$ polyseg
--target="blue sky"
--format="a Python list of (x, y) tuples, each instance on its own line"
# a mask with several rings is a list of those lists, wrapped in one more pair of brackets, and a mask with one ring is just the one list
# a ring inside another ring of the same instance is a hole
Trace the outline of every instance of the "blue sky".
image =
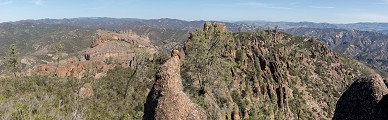
[(36, 19), (53, 18), (57, 19), (66, 18), (89, 17), (100, 17), (131, 18), (153, 19), (162, 18), (173, 18), (185, 20), (227, 20), (231, 21), (244, 20), (286, 21), (297, 22), (304, 21), (317, 22), (340, 23), (371, 22), (388, 22), (388, 0), (0, 0), (0, 22), (14, 21), (28, 19)]

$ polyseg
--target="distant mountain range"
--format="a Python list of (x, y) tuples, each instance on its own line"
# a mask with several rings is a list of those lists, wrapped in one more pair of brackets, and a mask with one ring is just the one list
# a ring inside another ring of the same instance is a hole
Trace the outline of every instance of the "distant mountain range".
[(317, 37), (330, 48), (338, 52), (351, 56), (372, 66), (381, 70), (388, 71), (388, 35), (386, 34), (375, 32), (354, 30), (336, 29), (329, 28), (325, 29), (311, 28), (292, 28), (284, 31), (297, 36), (302, 36), (309, 37), (307, 36)]
[(273, 27), (277, 26), (281, 29), (299, 28), (303, 27), (304, 28), (319, 28), (324, 29), (328, 28), (339, 29), (356, 30), (367, 31), (372, 31), (384, 33), (388, 33), (388, 23), (363, 23), (343, 24), (336, 24), (324, 23), (304, 22), (276, 22), (256, 21), (241, 21), (239, 22), (235, 22), (233, 23), (240, 24), (245, 24), (253, 26), (261, 26), (266, 27), (268, 26), (273, 28)]
[[(187, 21), (175, 19), (166, 18), (158, 19), (147, 19), (125, 18), (118, 18), (96, 17), (87, 17), (83, 18), (59, 19), (52, 19), (30, 20), (22, 20), (16, 22), (29, 22), (39, 24), (60, 24), (74, 26), (79, 26), (85, 28), (90, 28), (95, 29), (102, 28), (120, 30), (136, 27), (147, 27), (160, 28), (171, 29), (190, 30), (194, 30), (203, 26), (204, 21)], [(372, 31), (384, 33), (388, 33), (388, 23), (363, 23), (341, 24), (322, 23), (306, 22), (280, 22), (258, 21), (239, 21), (231, 22), (233, 21), (224, 22), (228, 26), (228, 30), (237, 32), (239, 29), (243, 31), (251, 31), (256, 30), (258, 26), (265, 27), (269, 27), (273, 28), (277, 25), (280, 29), (301, 28), (299, 27), (310, 28), (325, 28), (344, 29), (351, 30)], [(219, 22), (218, 20), (213, 22)]]
[[(145, 19), (123, 18), (109, 18), (103, 17), (101, 18), (84, 18), (62, 19), (52, 19), (30, 20), (26, 20), (18, 21), (15, 23), (24, 22), (28, 22), (38, 24), (59, 24), (71, 26), (76, 26), (89, 29), (103, 29), (122, 30), (130, 28), (146, 27), (166, 29), (189, 30), (194, 30), (203, 27), (203, 23), (207, 22), (205, 21), (186, 21), (175, 19), (164, 18), (160, 19)], [(234, 31), (238, 31), (238, 30), (241, 25), (234, 23), (226, 23), (226, 26), (227, 24), (229, 30)], [(257, 27), (253, 26), (245, 26), (244, 28), (247, 30), (253, 30)]]

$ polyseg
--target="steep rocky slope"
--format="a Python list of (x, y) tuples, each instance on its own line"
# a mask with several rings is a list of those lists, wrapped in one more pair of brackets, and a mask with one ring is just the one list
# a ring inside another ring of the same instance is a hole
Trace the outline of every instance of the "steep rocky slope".
[(147, 100), (144, 107), (144, 113), (143, 119), (146, 120), (206, 120), (206, 115), (204, 110), (196, 104), (191, 102), (190, 98), (183, 92), (183, 86), (180, 74), (180, 69), (181, 63), (178, 54), (174, 54), (171, 59), (167, 60), (161, 67), (156, 80), (153, 87), (148, 95)]
[(338, 52), (351, 56), (372, 66), (381, 70), (388, 71), (388, 35), (381, 33), (364, 31), (354, 30), (332, 29), (327, 29), (305, 28), (294, 28), (286, 30), (286, 32), (294, 35), (301, 36), (312, 36), (320, 38), (322, 41), (324, 43), (332, 49)]
[(225, 26), (219, 23), (215, 24), (206, 23), (203, 30), (197, 30), (191, 34), (190, 39), (186, 42), (184, 47), (185, 57), (183, 68), (181, 73), (184, 79), (185, 91), (190, 94), (193, 100), (204, 108), (209, 119), (296, 119), (300, 118), (305, 119), (328, 119), (332, 118), (334, 112), (335, 104), (346, 87), (351, 83), (353, 78), (362, 75), (373, 73), (373, 71), (361, 63), (349, 58), (335, 54), (318, 40), (301, 37), (294, 37), (290, 35), (273, 30), (250, 33), (230, 33), (225, 31)]
[(339, 120), (350, 119), (354, 120), (357, 119), (364, 119), (383, 120), (387, 119), (388, 95), (388, 89), (381, 76), (377, 75), (371, 75), (373, 76), (359, 78), (344, 92), (339, 100), (338, 100), (333, 120)]

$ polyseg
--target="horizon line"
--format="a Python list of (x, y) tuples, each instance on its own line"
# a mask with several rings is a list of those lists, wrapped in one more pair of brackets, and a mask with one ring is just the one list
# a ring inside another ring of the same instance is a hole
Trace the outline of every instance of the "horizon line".
[(140, 18), (122, 17), (72, 17), (68, 18), (48, 18), (30, 19), (25, 19), (9, 21), (0, 21), (0, 23), (12, 23), (26, 21), (30, 21), (49, 20), (55, 20), (74, 19), (97, 19), (101, 18), (116, 19), (129, 19), (148, 20), (152, 20), (167, 19), (184, 21), (188, 22), (205, 21), (223, 22), (228, 23), (247, 22), (254, 22), (258, 23), (262, 22), (277, 23), (302, 23), (307, 22), (307, 23), (326, 24), (352, 24), (369, 23), (382, 24), (380, 23), (388, 24), (388, 22), (371, 22), (363, 21), (357, 22), (341, 23), (323, 22), (305, 21), (285, 21), (283, 20), (279, 21), (261, 20), (258, 19), (254, 20), (243, 20), (245, 19), (237, 20), (209, 20), (203, 19), (193, 20), (189, 20), (174, 18), (160, 17), (162, 18)]

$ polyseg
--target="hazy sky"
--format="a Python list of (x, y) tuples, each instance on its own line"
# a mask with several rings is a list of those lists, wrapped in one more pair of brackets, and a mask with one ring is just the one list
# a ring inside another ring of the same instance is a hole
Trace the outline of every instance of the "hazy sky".
[(13, 21), (28, 19), (61, 18), (92, 17), (136, 18), (150, 19), (165, 18), (173, 18), (185, 20), (228, 20), (232, 21), (241, 20), (254, 20), (277, 21), (292, 21), (296, 22), (303, 21), (319, 22), (340, 23), (371, 22), (388, 22), (388, 0), (0, 0), (0, 22)]

